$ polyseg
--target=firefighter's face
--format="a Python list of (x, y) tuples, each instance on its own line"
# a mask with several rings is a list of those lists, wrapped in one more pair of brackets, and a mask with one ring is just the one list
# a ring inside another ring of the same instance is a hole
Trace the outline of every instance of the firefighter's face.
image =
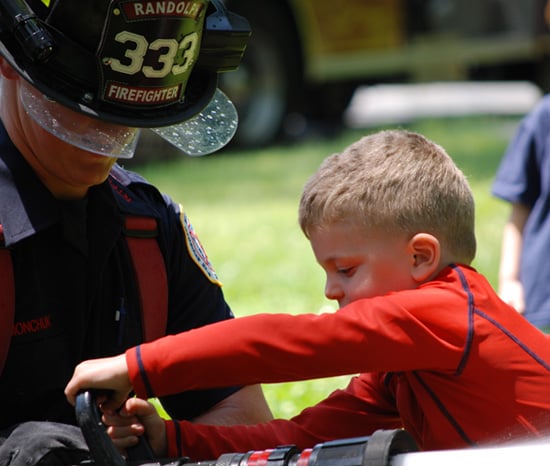
[(0, 83), (0, 96), (2, 100), (2, 105), (0, 109), (0, 116), (12, 141), (46, 186), (56, 198), (83, 198), (91, 186), (101, 183), (106, 179), (116, 159), (103, 156), (81, 149), (62, 140), (38, 124), (26, 111), (19, 97), (20, 86), (27, 86), (24, 81), (4, 60), (0, 58), (0, 69), (2, 76)]

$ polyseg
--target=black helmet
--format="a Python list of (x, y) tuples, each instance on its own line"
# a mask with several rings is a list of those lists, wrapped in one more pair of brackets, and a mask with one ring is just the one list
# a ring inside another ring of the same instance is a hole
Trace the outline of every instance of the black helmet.
[(245, 19), (226, 10), (221, 0), (0, 0), (0, 54), (34, 87), (48, 98), (74, 110), (100, 120), (130, 127), (156, 128), (165, 137), (174, 133), (173, 125), (188, 121), (199, 114), (215, 97), (217, 110), (225, 97), (217, 88), (217, 73), (233, 70), (238, 66), (250, 35), (250, 26)]

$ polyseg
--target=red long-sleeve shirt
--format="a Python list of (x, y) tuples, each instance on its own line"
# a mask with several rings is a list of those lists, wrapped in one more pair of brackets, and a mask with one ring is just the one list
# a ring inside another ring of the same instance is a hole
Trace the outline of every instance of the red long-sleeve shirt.
[(412, 433), (421, 449), (447, 449), (548, 433), (550, 426), (550, 348), (547, 337), (499, 299), (485, 278), (470, 268), (453, 266), (443, 270), (437, 278), (414, 290), (399, 291), (385, 296), (359, 300), (334, 313), (297, 315), (261, 314), (207, 326), (130, 349), (126, 355), (131, 380), (139, 397), (164, 395), (181, 391), (238, 384), (271, 383), (359, 373), (345, 389), (336, 391), (323, 401), (290, 420), (276, 420), (262, 425), (218, 427), (171, 421), (166, 422), (170, 456), (186, 455), (195, 460), (213, 459), (222, 453), (271, 448), (281, 444), (294, 444), (303, 449), (326, 440), (367, 435), (378, 429), (403, 427)]

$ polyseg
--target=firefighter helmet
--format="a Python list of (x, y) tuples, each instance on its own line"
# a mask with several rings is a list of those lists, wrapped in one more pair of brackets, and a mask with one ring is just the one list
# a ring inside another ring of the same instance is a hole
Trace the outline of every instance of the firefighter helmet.
[(226, 96), (217, 89), (217, 74), (237, 68), (250, 34), (250, 27), (245, 19), (228, 11), (221, 0), (43, 0), (1, 0), (0, 5), (0, 53), (32, 87), (22, 87), (25, 108), (49, 131), (48, 119), (53, 120), (51, 108), (43, 113), (39, 104), (41, 95), (50, 103), (54, 102), (95, 119), (125, 127), (154, 129), (165, 138), (190, 153), (211, 152), (209, 146), (221, 146), (219, 131), (232, 134), (236, 128), (236, 112)]

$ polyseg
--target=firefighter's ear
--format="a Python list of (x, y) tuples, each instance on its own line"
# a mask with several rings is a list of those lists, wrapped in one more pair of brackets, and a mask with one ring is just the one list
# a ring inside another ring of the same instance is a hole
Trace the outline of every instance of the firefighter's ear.
[(441, 255), (441, 247), (438, 239), (433, 235), (426, 233), (416, 233), (409, 241), (408, 246), (411, 263), (411, 276), (419, 284), (429, 280), (434, 274), (438, 272)]
[(7, 79), (14, 79), (18, 77), (19, 76), (17, 72), (15, 70), (4, 58), (0, 56), (0, 71), (1, 75)]

